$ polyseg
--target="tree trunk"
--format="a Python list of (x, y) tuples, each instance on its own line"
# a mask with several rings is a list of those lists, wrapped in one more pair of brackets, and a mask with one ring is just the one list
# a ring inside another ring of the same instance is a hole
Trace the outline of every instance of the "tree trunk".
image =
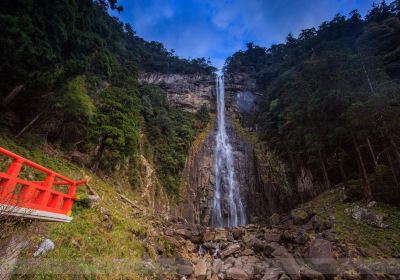
[(369, 181), (367, 172), (365, 167), (360, 149), (360, 148), (354, 135), (353, 133), (352, 135), (352, 139), (357, 155), (359, 161), (360, 171), (362, 178), (364, 182), (364, 188), (366, 197), (369, 202), (372, 198), (372, 193)]
[(378, 164), (373, 148), (371, 143), (369, 137), (366, 137), (366, 141), (373, 160), (375, 170), (377, 168)]
[(390, 154), (388, 150), (386, 148), (385, 150), (385, 154), (387, 158), (389, 165), (390, 166), (393, 178), (394, 181), (397, 187), (398, 189), (399, 187), (399, 183), (396, 175), (396, 171)]
[(400, 153), (394, 140), (391, 134), (390, 133), (386, 133), (392, 147), (394, 151), (396, 158), (398, 162), (399, 164), (400, 162)]
[(92, 168), (93, 171), (97, 171), (98, 167), (105, 149), (105, 146), (107, 145), (104, 144), (103, 137), (100, 137), (99, 142), (99, 143), (95, 149), (93, 157), (93, 161)]
[(343, 181), (345, 187), (347, 187), (348, 186), (347, 177), (346, 173), (343, 167), (343, 163), (341, 160), (339, 163), (339, 168)]
[(331, 185), (327, 171), (324, 159), (322, 156), (321, 151), (319, 151), (319, 155), (322, 169), (325, 182), (326, 188), (329, 189), (331, 188)]
[(2, 106), (5, 107), (21, 92), (24, 88), (24, 85), (18, 85), (3, 99)]
[(23, 129), (14, 137), (16, 138), (20, 137), (23, 133), (31, 127), (39, 118), (41, 114), (40, 112), (39, 114), (37, 114)]

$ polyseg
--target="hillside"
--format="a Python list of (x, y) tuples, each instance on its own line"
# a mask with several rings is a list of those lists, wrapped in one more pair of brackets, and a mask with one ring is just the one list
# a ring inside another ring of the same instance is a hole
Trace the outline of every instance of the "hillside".
[(248, 43), (246, 50), (237, 52), (227, 59), (225, 67), (226, 75), (254, 81), (258, 110), (251, 117), (243, 115), (241, 122), (251, 130), (256, 130), (261, 143), (284, 163), (289, 175), (292, 197), (297, 203), (308, 199), (325, 190), (341, 184), (345, 186), (351, 197), (397, 204), (400, 202), (398, 176), (400, 168), (398, 122), (400, 114), (399, 97), (400, 82), (399, 77), (400, 30), (399, 7), (398, 0), (390, 4), (383, 3), (374, 5), (364, 19), (357, 11), (351, 12), (349, 16), (336, 15), (332, 20), (321, 23), (320, 27), (303, 30), (297, 38), (289, 33), (285, 43), (273, 45), (267, 48)]

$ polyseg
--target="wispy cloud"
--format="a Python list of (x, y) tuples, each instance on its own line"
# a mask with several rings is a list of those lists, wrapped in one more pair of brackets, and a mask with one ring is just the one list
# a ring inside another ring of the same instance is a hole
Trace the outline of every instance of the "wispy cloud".
[(289, 32), (297, 34), (303, 29), (318, 26), (322, 21), (329, 20), (337, 13), (348, 14), (351, 10), (358, 9), (363, 15), (372, 7), (373, 0), (260, 0), (134, 0), (119, 0), (126, 10), (119, 16), (122, 20), (131, 23), (138, 34), (147, 40), (161, 41), (169, 49), (174, 49), (178, 55), (185, 57), (210, 57), (217, 67), (222, 67), (224, 59), (236, 51), (244, 47), (247, 42), (251, 41), (261, 45), (266, 46), (283, 41)]

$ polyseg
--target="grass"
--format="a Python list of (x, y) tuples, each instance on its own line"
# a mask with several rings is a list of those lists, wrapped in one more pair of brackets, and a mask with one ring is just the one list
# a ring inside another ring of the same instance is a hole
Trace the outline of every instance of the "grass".
[(369, 256), (390, 258), (395, 257), (400, 255), (400, 209), (390, 205), (379, 203), (374, 207), (369, 209), (373, 212), (383, 214), (385, 218), (385, 223), (390, 227), (382, 229), (374, 227), (352, 219), (350, 215), (346, 214), (345, 210), (356, 205), (366, 207), (365, 202), (344, 203), (340, 201), (340, 189), (335, 189), (337, 190), (325, 192), (310, 202), (310, 205), (315, 212), (326, 218), (329, 216), (334, 216), (334, 227), (339, 239), (353, 244), (357, 247), (362, 249)]
[[(92, 209), (85, 207), (83, 203), (75, 203), (72, 212), (73, 219), (71, 223), (37, 223), (35, 227), (38, 234), (32, 234), (30, 242), (31, 246), (22, 253), (22, 258), (30, 258), (40, 242), (45, 238), (50, 238), (55, 244), (55, 249), (51, 251), (44, 257), (40, 257), (41, 261), (54, 261), (61, 263), (72, 263), (79, 273), (87, 272), (86, 278), (90, 279), (92, 274), (95, 279), (121, 278), (123, 274), (124, 279), (142, 279), (147, 272), (141, 265), (144, 256), (154, 259), (156, 255), (155, 250), (157, 246), (167, 247), (166, 250), (172, 254), (173, 250), (166, 240), (156, 234), (153, 225), (157, 222), (151, 210), (141, 206), (145, 212), (139, 212), (126, 203), (121, 201), (118, 193), (112, 182), (98, 177), (89, 170), (78, 166), (70, 162), (63, 154), (53, 147), (44, 144), (22, 145), (16, 142), (6, 134), (2, 132), (0, 139), (1, 146), (55, 171), (76, 180), (81, 179), (86, 175), (91, 177), (90, 184), (101, 198), (99, 205)], [(78, 279), (82, 277), (63, 275), (49, 274), (47, 269), (43, 274), (16, 277), (32, 279)], [(86, 186), (80, 186), (77, 195), (84, 199), (87, 195)], [(110, 220), (106, 221), (102, 212), (102, 208), (107, 210), (110, 214)], [(121, 264), (121, 271), (118, 271), (116, 262)], [(126, 191), (125, 195), (134, 201)]]

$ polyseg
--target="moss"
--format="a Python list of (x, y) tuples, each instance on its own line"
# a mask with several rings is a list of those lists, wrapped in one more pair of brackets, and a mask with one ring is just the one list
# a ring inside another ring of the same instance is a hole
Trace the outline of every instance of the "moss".
[[(113, 273), (113, 278), (119, 278), (118, 271), (115, 267), (115, 260), (123, 261), (120, 273), (124, 275), (124, 279), (142, 279), (143, 270), (139, 264), (142, 259), (144, 252), (148, 253), (151, 257), (155, 256), (153, 245), (156, 241), (151, 239), (148, 233), (152, 228), (151, 220), (153, 216), (150, 210), (146, 209), (147, 213), (135, 213), (131, 206), (121, 201), (113, 184), (100, 178), (88, 170), (77, 166), (65, 159), (61, 153), (49, 146), (38, 146), (32, 149), (22, 146), (3, 133), (0, 138), (0, 146), (8, 149), (57, 172), (75, 179), (81, 179), (85, 174), (91, 177), (90, 185), (94, 188), (101, 198), (100, 205), (92, 209), (86, 207), (78, 203), (74, 205), (72, 213), (73, 219), (71, 223), (40, 223), (41, 234), (33, 237), (30, 244), (37, 245), (47, 235), (55, 244), (55, 249), (46, 255), (42, 260), (51, 260), (80, 265), (75, 268), (82, 272), (89, 271), (106, 273), (94, 278), (98, 279), (107, 278), (107, 273)], [(58, 274), (39, 274), (33, 279), (60, 279)], [(101, 206), (110, 212), (110, 221), (104, 221), (103, 215), (100, 210)], [(30, 258), (37, 246), (33, 246), (23, 253), (22, 257)], [(78, 196), (85, 197), (86, 193), (86, 187), (82, 186), (78, 190)], [(133, 268), (125, 268), (125, 262), (132, 264)], [(113, 226), (112, 230), (106, 228), (111, 222)], [(89, 273), (87, 278), (91, 278)], [(68, 279), (66, 274), (64, 279)]]
[(353, 244), (371, 254), (384, 257), (391, 257), (400, 255), (400, 235), (397, 233), (400, 232), (400, 209), (394, 206), (378, 203), (371, 211), (385, 215), (385, 222), (390, 227), (383, 229), (374, 227), (352, 219), (350, 215), (346, 214), (345, 210), (356, 205), (363, 205), (364, 202), (360, 201), (353, 203), (343, 203), (340, 199), (342, 189), (337, 189), (334, 191), (329, 191), (322, 194), (309, 203), (314, 211), (324, 217), (333, 216), (335, 220), (334, 225), (334, 229), (337, 233), (339, 239)]
[(243, 139), (254, 145), (258, 143), (258, 139), (256, 134), (255, 133), (250, 131), (242, 126), (239, 119), (234, 117), (231, 118), (231, 119), (233, 127), (236, 133)]

